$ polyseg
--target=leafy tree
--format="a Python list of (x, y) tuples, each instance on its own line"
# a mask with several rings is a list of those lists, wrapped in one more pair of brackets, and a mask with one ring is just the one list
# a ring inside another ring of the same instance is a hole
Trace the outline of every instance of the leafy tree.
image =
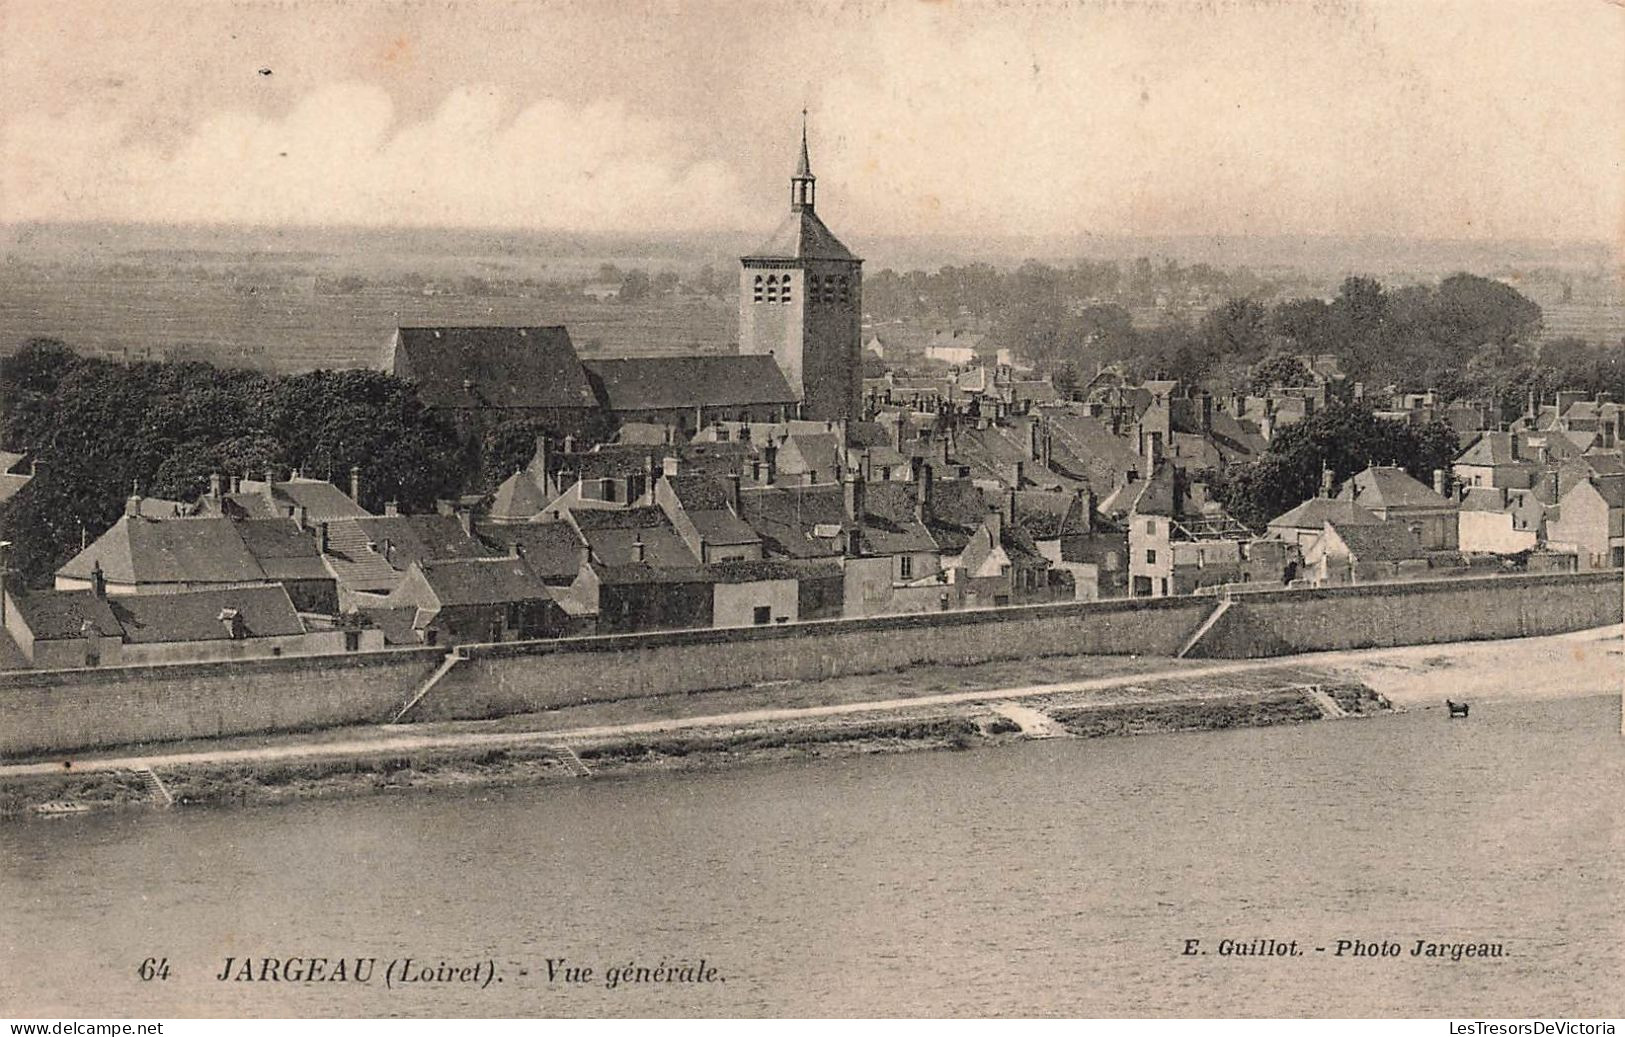
[(1312, 374), (1297, 356), (1285, 353), (1272, 353), (1251, 368), (1249, 386), (1253, 392), (1261, 394), (1276, 386), (1299, 387), (1312, 385), (1314, 381)]
[(1323, 469), (1328, 469), (1339, 482), (1373, 464), (1401, 466), (1413, 477), (1430, 484), (1434, 468), (1448, 468), (1459, 452), (1459, 441), (1454, 429), (1440, 421), (1419, 427), (1377, 417), (1368, 409), (1359, 405), (1338, 403), (1277, 431), (1264, 455), (1244, 465), (1233, 466), (1223, 481), (1225, 506), (1244, 524), (1257, 528), (1317, 493)]

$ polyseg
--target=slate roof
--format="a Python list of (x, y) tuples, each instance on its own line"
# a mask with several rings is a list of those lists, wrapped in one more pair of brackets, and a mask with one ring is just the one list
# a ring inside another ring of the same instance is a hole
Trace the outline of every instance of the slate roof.
[(790, 405), (798, 400), (771, 354), (598, 359), (587, 361), (583, 367), (610, 410), (619, 412), (691, 408), (699, 406), (740, 406), (754, 404)]
[(286, 591), (280, 586), (257, 587), (144, 595), (124, 595), (107, 599), (123, 630), (125, 642), (133, 644), (231, 640), (226, 624), (219, 616), (224, 608), (240, 612), (244, 633), (249, 637), (295, 636), (305, 633), (305, 629)]
[(914, 485), (894, 482), (868, 482), (864, 489), (865, 513), (862, 520), (861, 544), (865, 554), (886, 555), (937, 551), (937, 545), (930, 532), (917, 516), (917, 492)]
[(93, 564), (98, 561), (107, 580), (116, 583), (226, 583), (264, 580), (264, 572), (245, 544), (233, 521), (223, 518), (202, 518), (155, 520), (125, 515), (101, 536), (58, 570), (59, 575), (89, 580)]
[(523, 558), (466, 559), (417, 562), (427, 584), (443, 607), (496, 604), (543, 599), (551, 600), (546, 584), (530, 567)]
[(931, 490), (930, 508), (926, 516), (928, 529), (941, 550), (950, 554), (962, 552), (975, 532), (981, 527), (990, 509), (987, 500), (974, 484), (965, 479), (943, 480), (934, 480)]
[(388, 346), (382, 367), (386, 372), (417, 382), (419, 399), (433, 408), (532, 408), (565, 410), (597, 408), (597, 400), (566, 329), (562, 326), (540, 327), (399, 327)]
[(11, 601), (35, 640), (59, 640), (83, 637), (83, 623), (90, 622), (101, 637), (121, 637), (122, 629), (106, 601), (87, 589), (62, 591), (51, 590), (30, 592), (13, 588), (10, 592)]
[(207, 495), (200, 497), (197, 503), (199, 513), (206, 516), (224, 515), (236, 518), (274, 518), (287, 516), (294, 505), (305, 508), (307, 522), (328, 521), (344, 518), (366, 517), (371, 514), (329, 481), (316, 479), (299, 478), (286, 481), (272, 481), (271, 486), (274, 500), (266, 498), (264, 480), (242, 480), (239, 492), (223, 494), (219, 501)]
[(835, 236), (812, 210), (791, 211), (764, 243), (742, 259), (747, 262), (754, 259), (822, 259), (855, 262), (859, 260)]

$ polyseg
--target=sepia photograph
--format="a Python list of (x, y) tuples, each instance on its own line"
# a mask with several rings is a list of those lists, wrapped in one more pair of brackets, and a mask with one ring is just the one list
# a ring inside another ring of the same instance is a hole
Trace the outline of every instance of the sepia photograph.
[(1625, 2), (1605, 0), (0, 0), (0, 919), (0, 1014), (12, 1033), (186, 1033), (185, 1020), (473, 1020), (921, 1018), (1163, 1020), (1177, 1034), (1228, 1020), (1418, 1020), (1449, 1033), (1614, 1034), (1625, 996)]

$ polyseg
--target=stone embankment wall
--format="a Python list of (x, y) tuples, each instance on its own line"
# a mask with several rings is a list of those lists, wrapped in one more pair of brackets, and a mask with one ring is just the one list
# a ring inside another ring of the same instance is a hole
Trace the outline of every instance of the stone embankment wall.
[[(1176, 655), (1221, 604), (1212, 596), (1096, 602), (818, 622), (731, 630), (706, 630), (463, 647), (466, 659), (449, 669), (413, 709), (410, 719), (477, 718), (577, 703), (889, 671), (921, 664), (958, 664), (1072, 654)], [(99, 746), (387, 721), (436, 672), (445, 656), (438, 648), (337, 656), (0, 674), (0, 757)], [(1239, 594), (1187, 652), (1190, 657), (1243, 658), (1313, 651), (1550, 634), (1621, 622), (1620, 573), (1604, 572), (1376, 585)], [(884, 678), (876, 683), (876, 697), (885, 697)]]

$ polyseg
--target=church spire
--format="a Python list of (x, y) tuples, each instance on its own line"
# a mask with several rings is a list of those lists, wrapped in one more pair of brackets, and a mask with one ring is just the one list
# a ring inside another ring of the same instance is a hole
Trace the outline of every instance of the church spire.
[(802, 128), (800, 157), (795, 173), (791, 178), (792, 196), (792, 210), (796, 212), (810, 212), (814, 211), (815, 178), (811, 171), (807, 135), (807, 111), (804, 107), (802, 111)]

